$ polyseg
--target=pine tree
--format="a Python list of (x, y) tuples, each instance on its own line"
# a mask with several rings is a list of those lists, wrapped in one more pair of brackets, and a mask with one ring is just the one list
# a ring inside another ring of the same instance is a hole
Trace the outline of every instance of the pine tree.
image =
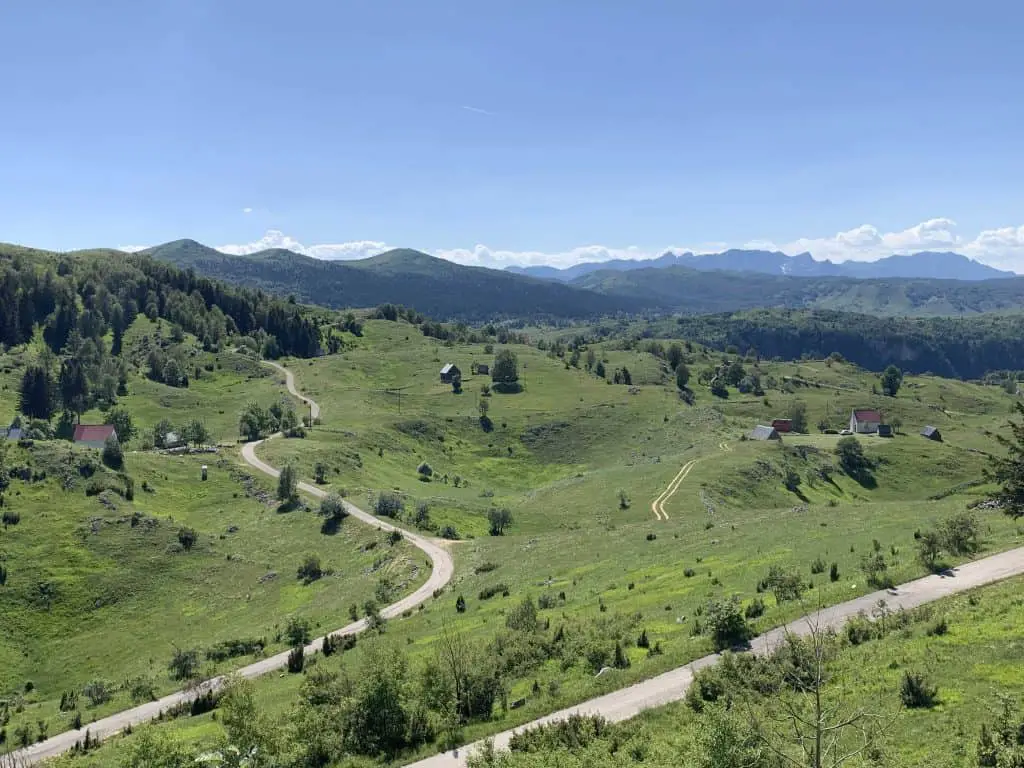
[[(1005, 512), (1015, 518), (1024, 516), (1024, 421), (1017, 422), (1010, 418), (1007, 423), (1011, 437), (999, 434), (992, 435), (1000, 445), (1009, 452), (1006, 458), (991, 456), (990, 461), (991, 466), (985, 471), (986, 479), (1002, 486), (997, 496)], [(1018, 401), (1014, 405), (1017, 414), (1024, 418), (1024, 404)]]
[(28, 417), (48, 421), (52, 418), (55, 408), (55, 387), (52, 375), (48, 369), (40, 365), (32, 365), (27, 368), (23, 376), (19, 391), (19, 411)]

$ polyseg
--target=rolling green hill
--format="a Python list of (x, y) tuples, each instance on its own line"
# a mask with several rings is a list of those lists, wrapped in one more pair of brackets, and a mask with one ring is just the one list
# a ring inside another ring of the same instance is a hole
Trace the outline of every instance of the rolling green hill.
[(277, 248), (245, 256), (228, 255), (189, 240), (179, 240), (147, 250), (146, 254), (160, 260), (195, 269), (199, 273), (283, 295), (293, 295), (306, 302), (332, 307), (367, 307), (389, 302), (413, 307), (433, 317), (474, 320), (516, 316), (570, 318), (638, 311), (649, 302), (629, 297), (603, 296), (578, 288), (501, 271), (460, 265), (409, 249), (397, 249), (367, 259), (355, 261), (324, 261)]

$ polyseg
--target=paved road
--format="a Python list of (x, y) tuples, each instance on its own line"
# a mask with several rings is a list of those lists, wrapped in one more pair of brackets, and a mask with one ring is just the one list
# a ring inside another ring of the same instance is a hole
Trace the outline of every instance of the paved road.
[[(351, 516), (385, 531), (401, 530), (405, 539), (424, 552), (431, 561), (432, 571), (426, 582), (413, 593), (381, 610), (383, 618), (393, 618), (430, 599), (434, 591), (444, 587), (453, 575), (454, 567), (452, 559), (448, 552), (429, 539), (396, 527), (365, 512), (346, 501), (345, 506)], [(87, 726), (92, 738), (106, 739), (127, 727), (144, 723), (157, 717), (161, 712), (190, 701), (198, 695), (221, 687), (227, 678), (221, 676), (203, 682), (192, 690), (178, 691), (162, 698), (109, 716)], [(68, 751), (85, 736), (83, 731), (67, 731), (14, 753), (14, 757), (27, 765), (35, 764)], [(235, 673), (244, 678), (254, 678), (286, 667), (289, 651), (285, 651), (240, 669)], [(266, 441), (256, 441), (244, 445), (242, 455), (245, 461), (255, 468), (275, 478), (280, 472), (255, 456), (255, 449)], [(319, 405), (296, 390), (292, 373), (276, 363), (266, 363), (285, 373), (288, 391), (308, 405), (314, 419), (320, 415)], [(364, 619), (345, 626), (331, 634), (355, 634), (367, 628)], [(318, 498), (326, 496), (326, 492), (317, 486), (300, 482), (299, 489)], [(305, 648), (307, 655), (319, 651), (323, 640), (320, 636)]]
[[(953, 570), (952, 574), (944, 576), (933, 575), (910, 582), (890, 591), (880, 591), (819, 611), (811, 616), (770, 631), (754, 639), (751, 644), (751, 651), (763, 654), (778, 646), (787, 631), (797, 634), (807, 634), (812, 623), (822, 627), (840, 627), (850, 618), (862, 611), (869, 613), (883, 599), (890, 609), (911, 608), (961, 592), (1024, 573), (1024, 547), (968, 563)], [(499, 734), (493, 739), (497, 748), (506, 748), (514, 732), (541, 724), (564, 719), (573, 714), (599, 714), (611, 721), (622, 721), (635, 716), (644, 710), (677, 701), (683, 698), (695, 672), (718, 662), (719, 655), (710, 655), (645, 681), (552, 714), (517, 728)], [(481, 742), (412, 763), (408, 768), (460, 768), (466, 765), (466, 756), (479, 747)]]

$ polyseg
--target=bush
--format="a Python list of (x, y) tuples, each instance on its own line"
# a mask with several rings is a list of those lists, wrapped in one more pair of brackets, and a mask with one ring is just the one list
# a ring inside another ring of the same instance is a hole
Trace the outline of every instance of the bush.
[(11, 509), (5, 509), (0, 517), (0, 521), (5, 526), (17, 525), (20, 521), (20, 513)]
[(937, 702), (937, 687), (933, 685), (920, 673), (906, 672), (900, 685), (900, 697), (903, 705), (909, 708), (932, 708)]
[(474, 573), (479, 575), (480, 574), (490, 572), (495, 570), (499, 567), (498, 564), (491, 562), (484, 562), (478, 566), (474, 569)]
[(765, 611), (765, 605), (763, 600), (759, 596), (745, 607), (744, 612), (744, 617), (748, 619), (755, 619), (763, 615)]
[(81, 693), (88, 699), (91, 705), (95, 707), (110, 701), (113, 695), (113, 691), (109, 683), (103, 680), (96, 680), (91, 681), (84, 686)]
[(124, 461), (124, 457), (122, 448), (117, 438), (112, 435), (105, 441), (102, 451), (102, 457), (103, 463), (112, 469), (119, 470), (123, 467)]
[(840, 576), (839, 568), (837, 563), (833, 562), (830, 567), (829, 573), (830, 581), (835, 582), (839, 580)]
[(512, 522), (512, 512), (506, 508), (493, 508), (488, 512), (489, 530), (490, 535), (495, 536), (499, 536), (503, 535), (506, 529)]
[(434, 474), (433, 470), (429, 464), (423, 461), (417, 468), (417, 472), (421, 481), (429, 481)]
[(684, 577), (691, 578), (697, 574), (693, 568), (685, 568), (684, 571)]
[(304, 647), (300, 645), (294, 647), (289, 653), (287, 659), (287, 669), (289, 673), (299, 673), (303, 671), (304, 665)]
[(399, 518), (404, 511), (404, 503), (401, 497), (393, 493), (381, 493), (377, 498), (374, 505), (374, 511), (376, 515), (391, 518)]
[(184, 527), (178, 530), (177, 536), (179, 543), (185, 551), (190, 551), (194, 546), (198, 539), (198, 535), (194, 528)]
[(751, 632), (741, 611), (739, 602), (736, 596), (728, 599), (713, 599), (709, 601), (705, 610), (705, 621), (707, 628), (710, 632), (716, 651), (721, 651), (745, 642), (749, 639)]
[(459, 595), (456, 601), (455, 607), (457, 612), (461, 614), (466, 611), (466, 603), (465, 598), (461, 595)]
[(183, 680), (190, 679), (198, 675), (200, 664), (198, 651), (194, 650), (183, 650), (176, 647), (172, 658), (168, 665), (168, 668), (171, 678), (175, 680)]
[(324, 574), (319, 556), (315, 554), (308, 554), (305, 558), (297, 570), (297, 576), (303, 583), (308, 584), (320, 579)]
[(343, 501), (339, 495), (332, 493), (322, 499), (319, 512), (322, 517), (339, 521), (348, 516), (347, 510)]
[(826, 563), (819, 557), (812, 562), (811, 567), (811, 574), (819, 574), (823, 573), (826, 569)]
[(288, 621), (285, 632), (285, 637), (289, 645), (293, 646), (309, 644), (311, 638), (311, 627), (308, 620), (294, 617), (290, 617)]
[(509, 592), (509, 588), (507, 584), (499, 583), (498, 584), (492, 585), (481, 590), (478, 597), (481, 601), (490, 599), (496, 595), (501, 594), (506, 597)]
[(458, 540), (459, 536), (456, 529), (450, 525), (444, 525), (439, 532), (440, 537), (447, 540)]
[(768, 574), (757, 586), (757, 592), (771, 591), (779, 603), (800, 598), (804, 587), (803, 581), (799, 573), (794, 571), (788, 572), (777, 566), (771, 566)]

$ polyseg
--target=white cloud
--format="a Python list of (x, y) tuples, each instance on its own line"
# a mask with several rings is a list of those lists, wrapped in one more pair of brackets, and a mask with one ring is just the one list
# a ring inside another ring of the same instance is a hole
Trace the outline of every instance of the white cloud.
[(468, 105), (463, 105), (461, 108), (464, 110), (480, 114), (487, 115), (493, 115), (494, 113), (488, 110)]
[[(731, 247), (781, 251), (791, 255), (808, 251), (818, 260), (847, 261), (873, 261), (893, 254), (932, 250), (955, 251), (987, 264), (1024, 273), (1024, 226), (1012, 226), (983, 230), (972, 238), (958, 234), (956, 221), (941, 217), (928, 220), (900, 231), (884, 232), (872, 225), (865, 224), (825, 237), (803, 237), (782, 243), (766, 240), (753, 240), (740, 244), (723, 241), (711, 241), (688, 247), (670, 246), (659, 248), (646, 248), (637, 246), (613, 247), (594, 244), (556, 251), (495, 249), (481, 243), (469, 248), (423, 248), (427, 253), (462, 264), (497, 268), (546, 265), (564, 268), (583, 262), (601, 262), (616, 259), (652, 259), (668, 251), (704, 253), (721, 251)], [(279, 230), (268, 230), (262, 237), (252, 242), (217, 246), (224, 253), (243, 255), (271, 248), (282, 248), (324, 260), (350, 260), (370, 257), (395, 247), (383, 241), (365, 240), (307, 245)], [(121, 250), (138, 251), (147, 246), (121, 246)]]
[(355, 241), (336, 244), (323, 244), (307, 246), (278, 230), (268, 230), (261, 239), (248, 243), (216, 246), (217, 250), (234, 255), (245, 255), (272, 248), (286, 249), (316, 258), (328, 260), (345, 260), (365, 258), (388, 250), (389, 246), (382, 242), (372, 241)]
[(242, 209), (243, 214), (248, 214), (252, 213), (253, 209), (254, 208), (248, 207), (246, 207)]
[(117, 250), (128, 253), (133, 253), (138, 252), (144, 250), (151, 246), (133, 245), (125, 245), (123, 246), (118, 246)]
[(897, 253), (905, 253), (930, 250), (956, 250), (965, 248), (967, 244), (956, 232), (956, 222), (947, 218), (934, 218), (901, 231), (884, 233), (874, 226), (866, 224), (838, 233), (832, 237), (802, 238), (780, 245), (762, 242), (758, 246), (774, 250), (780, 250), (790, 255), (808, 251), (818, 260), (829, 259), (833, 261), (872, 261)]

